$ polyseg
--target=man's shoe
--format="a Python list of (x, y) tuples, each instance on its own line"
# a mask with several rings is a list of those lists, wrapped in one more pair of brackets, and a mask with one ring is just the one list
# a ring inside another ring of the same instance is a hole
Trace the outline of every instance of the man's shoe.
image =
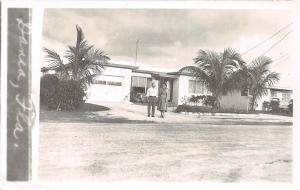
[(150, 117), (150, 115), (147, 116)]
[(152, 117), (155, 117), (153, 114)]

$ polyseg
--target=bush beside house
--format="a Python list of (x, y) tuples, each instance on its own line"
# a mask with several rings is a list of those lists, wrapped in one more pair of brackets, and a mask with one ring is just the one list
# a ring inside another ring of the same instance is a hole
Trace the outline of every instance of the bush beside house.
[(58, 99), (59, 103), (58, 107), (63, 110), (75, 110), (79, 108), (79, 106), (83, 104), (84, 102), (84, 96), (86, 95), (82, 86), (80, 82), (78, 81), (73, 80), (70, 80), (66, 81), (60, 81), (58, 87)]
[(94, 45), (89, 45), (87, 41), (84, 38), (82, 28), (76, 25), (77, 36), (75, 46), (69, 45), (65, 57), (68, 62), (64, 62), (61, 56), (53, 50), (44, 48), (46, 55), (46, 61), (50, 64), (40, 70), (43, 72), (47, 72), (51, 70), (55, 70), (55, 75), (46, 74), (41, 79), (41, 103), (51, 109), (64, 110), (77, 110), (81, 104), (84, 103), (85, 91), (87, 87), (91, 84), (95, 76), (101, 73), (104, 68), (103, 64), (107, 64), (110, 59), (104, 52), (99, 49), (94, 47)]
[(185, 112), (198, 113), (210, 113), (212, 112), (212, 108), (207, 106), (200, 106), (184, 105), (178, 105), (175, 111), (177, 113)]
[(57, 76), (56, 75), (46, 74), (48, 75), (44, 75), (41, 79), (40, 98), (40, 102), (41, 104), (46, 106), (50, 109), (65, 110), (69, 110), (67, 111), (78, 109), (83, 102), (84, 104), (84, 96), (86, 95), (82, 86), (80, 82), (79, 81), (69, 80), (59, 80)]
[(177, 106), (176, 110), (174, 111), (177, 113), (183, 113), (181, 112), (190, 113), (213, 113), (211, 114), (218, 113), (226, 113), (243, 114), (251, 114), (256, 113), (258, 112), (252, 111), (248, 111), (248, 112), (244, 110), (230, 109), (226, 109), (222, 108), (218, 110), (214, 109), (210, 106), (199, 106), (191, 105), (183, 104), (185, 105), (181, 105)]
[(40, 85), (40, 102), (42, 105), (46, 105), (49, 109), (57, 109), (58, 103), (58, 86), (59, 80), (57, 76), (56, 75), (46, 74), (41, 78)]

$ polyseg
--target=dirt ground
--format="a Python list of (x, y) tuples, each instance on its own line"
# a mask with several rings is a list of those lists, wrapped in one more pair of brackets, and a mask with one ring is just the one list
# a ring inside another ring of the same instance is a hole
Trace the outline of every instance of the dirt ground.
[(284, 125), (242, 125), (238, 123), (232, 124), (224, 122), (219, 117), (220, 122), (218, 125), (199, 123), (195, 124), (181, 123), (174, 124), (168, 123), (138, 123), (134, 124), (124, 123), (105, 123), (93, 122), (89, 123), (77, 122), (64, 122), (42, 121), (40, 125), (39, 171), (40, 180), (56, 180), (60, 181), (71, 180), (111, 181), (120, 180), (172, 181), (248, 182), (292, 182), (292, 126)]

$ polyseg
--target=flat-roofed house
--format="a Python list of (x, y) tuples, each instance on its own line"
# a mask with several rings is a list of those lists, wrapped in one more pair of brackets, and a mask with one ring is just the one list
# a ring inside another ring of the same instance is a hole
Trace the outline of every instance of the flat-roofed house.
[[(127, 65), (119, 64), (109, 63), (104, 65), (105, 68), (102, 73), (95, 77), (92, 83), (87, 91), (87, 100), (96, 101), (123, 102), (130, 101), (130, 97), (133, 92), (143, 94), (145, 94), (147, 90), (150, 86), (152, 82), (156, 82), (159, 89), (162, 83), (166, 83), (168, 90), (168, 101), (175, 105), (179, 105), (183, 103), (185, 99), (194, 95), (204, 95), (211, 94), (200, 83), (195, 80), (193, 76), (189, 73), (181, 72), (162, 72), (147, 70), (143, 70), (136, 66)], [(49, 73), (51, 74), (56, 73), (51, 69), (42, 68), (43, 74)]]
[[(128, 102), (137, 94), (145, 96), (147, 90), (150, 86), (152, 82), (155, 82), (159, 89), (162, 83), (166, 83), (168, 90), (168, 102), (174, 105), (179, 105), (184, 104), (190, 96), (211, 95), (211, 93), (198, 81), (189, 73), (180, 71), (176, 72), (163, 72), (147, 70), (143, 70), (136, 66), (111, 63), (103, 64), (105, 68), (102, 73), (96, 76), (87, 90), (87, 100), (94, 101), (121, 102)], [(229, 109), (248, 110), (249, 106), (250, 97), (245, 90), (239, 90), (222, 95), (220, 103), (222, 108)], [(270, 96), (261, 99), (259, 103), (258, 109), (261, 109), (261, 105), (264, 100), (268, 100), (272, 97), (279, 97), (284, 102), (288, 102), (291, 98), (292, 91), (287, 89), (269, 88)], [(53, 73), (51, 69), (42, 68), (42, 73)]]

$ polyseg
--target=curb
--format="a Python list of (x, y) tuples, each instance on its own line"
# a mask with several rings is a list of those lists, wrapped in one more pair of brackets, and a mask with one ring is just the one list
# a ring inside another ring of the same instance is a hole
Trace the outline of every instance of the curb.
[[(203, 116), (248, 116), (252, 114), (244, 114), (228, 113), (199, 113), (185, 112), (181, 112), (181, 114), (188, 115)], [(255, 115), (257, 114), (253, 114), (251, 115)]]

